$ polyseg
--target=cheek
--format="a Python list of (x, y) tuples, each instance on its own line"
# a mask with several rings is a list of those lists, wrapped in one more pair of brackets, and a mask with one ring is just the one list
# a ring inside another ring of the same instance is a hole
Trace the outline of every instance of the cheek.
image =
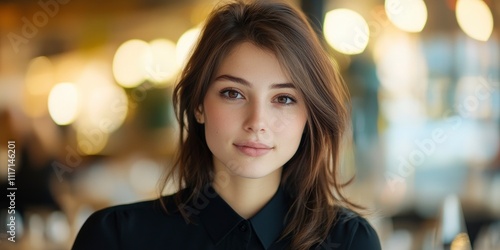
[(231, 127), (231, 122), (234, 118), (233, 112), (231, 112), (224, 107), (224, 105), (218, 105), (213, 102), (207, 101), (204, 105), (205, 126), (206, 136), (210, 136), (212, 137), (221, 135)]
[(307, 119), (305, 112), (288, 112), (284, 111), (286, 112), (281, 112), (272, 117), (270, 125), (272, 126), (273, 131), (277, 134), (283, 134), (286, 136), (294, 136), (299, 135), (299, 137), (302, 135)]

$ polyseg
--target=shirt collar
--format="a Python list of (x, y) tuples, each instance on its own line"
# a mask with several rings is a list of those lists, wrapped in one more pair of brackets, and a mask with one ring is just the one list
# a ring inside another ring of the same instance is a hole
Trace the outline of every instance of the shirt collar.
[[(281, 187), (280, 187), (268, 203), (256, 214), (249, 220), (257, 236), (265, 249), (268, 249), (279, 237), (285, 226), (285, 217), (289, 208), (289, 204), (285, 193)], [(240, 216), (218, 195), (212, 195), (216, 193), (212, 187), (206, 189), (211, 195), (204, 196), (206, 201), (204, 206), (200, 210), (199, 218), (213, 241), (217, 245), (241, 222), (246, 220)]]

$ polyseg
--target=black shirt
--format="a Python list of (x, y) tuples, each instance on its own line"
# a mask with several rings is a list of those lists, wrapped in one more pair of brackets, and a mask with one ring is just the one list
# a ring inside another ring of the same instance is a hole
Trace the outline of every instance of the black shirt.
[[(289, 199), (285, 192), (280, 188), (269, 202), (255, 215), (247, 220), (238, 215), (211, 187), (207, 187), (201, 194), (199, 199), (181, 208), (189, 214), (194, 223), (187, 223), (178, 211), (170, 212), (175, 208), (173, 196), (166, 196), (168, 214), (162, 209), (159, 200), (148, 201), (112, 207), (97, 211), (88, 218), (78, 234), (73, 246), (72, 250), (89, 249), (204, 249), (208, 250), (223, 249), (235, 250), (240, 249), (289, 249), (289, 238), (278, 241), (281, 233), (285, 227), (285, 217), (290, 204)], [(375, 231), (365, 219), (346, 209), (341, 209), (334, 227), (330, 231), (328, 238), (317, 249), (349, 249), (376, 250), (381, 249), (378, 237)]]

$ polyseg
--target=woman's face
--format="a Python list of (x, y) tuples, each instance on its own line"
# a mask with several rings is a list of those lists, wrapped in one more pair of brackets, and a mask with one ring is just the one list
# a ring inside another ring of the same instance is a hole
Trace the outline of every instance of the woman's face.
[(298, 148), (307, 118), (307, 113), (304, 99), (298, 90), (282, 70), (278, 61), (273, 53), (259, 48), (251, 43), (246, 42), (236, 46), (222, 62), (204, 98), (203, 106), (196, 112), (199, 122), (204, 123), (207, 144), (213, 155), (215, 172), (224, 171), (233, 176), (248, 178), (260, 178), (273, 174), (279, 174), (282, 166), (294, 155)]

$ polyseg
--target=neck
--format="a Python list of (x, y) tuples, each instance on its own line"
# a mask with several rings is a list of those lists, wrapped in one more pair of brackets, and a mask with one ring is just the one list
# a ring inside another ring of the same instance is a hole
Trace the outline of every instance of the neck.
[(237, 213), (242, 217), (246, 219), (250, 218), (263, 208), (275, 194), (279, 186), (281, 178), (281, 168), (267, 176), (257, 179), (244, 178), (239, 176), (230, 175), (223, 178), (216, 178), (214, 181), (213, 187), (223, 200)]

